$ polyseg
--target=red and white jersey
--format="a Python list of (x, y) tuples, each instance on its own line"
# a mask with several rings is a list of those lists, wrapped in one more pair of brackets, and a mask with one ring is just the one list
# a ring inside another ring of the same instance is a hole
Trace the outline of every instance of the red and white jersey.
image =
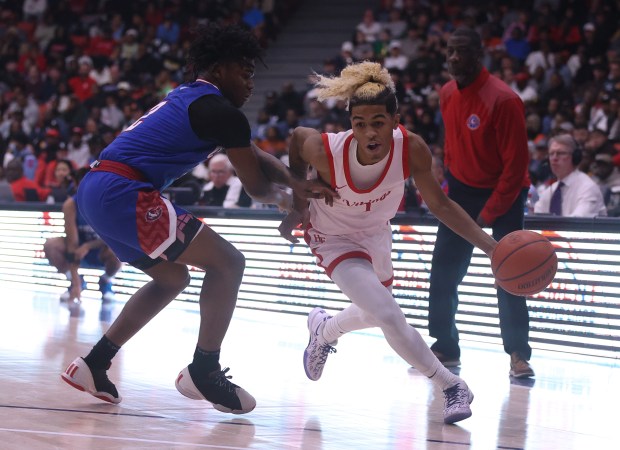
[(404, 182), (409, 176), (408, 153), (409, 148), (407, 131), (400, 125), (393, 132), (392, 145), (384, 168), (374, 183), (368, 188), (356, 187), (351, 170), (351, 158), (356, 158), (357, 143), (351, 130), (339, 133), (322, 133), (324, 147), (330, 164), (331, 178), (331, 187), (339, 193), (340, 198), (334, 200), (333, 206), (326, 205), (322, 199), (310, 199), (310, 220), (312, 227), (325, 234), (334, 235), (348, 234), (385, 225), (394, 217), (401, 203), (404, 192)]

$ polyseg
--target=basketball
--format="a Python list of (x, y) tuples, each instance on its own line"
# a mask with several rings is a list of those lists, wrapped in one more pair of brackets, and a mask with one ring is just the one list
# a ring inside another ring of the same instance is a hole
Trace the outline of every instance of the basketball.
[(556, 253), (550, 241), (540, 234), (529, 230), (517, 230), (507, 235), (499, 241), (492, 255), (491, 266), (497, 284), (509, 293), (520, 296), (534, 295), (544, 290), (555, 277), (558, 263)]

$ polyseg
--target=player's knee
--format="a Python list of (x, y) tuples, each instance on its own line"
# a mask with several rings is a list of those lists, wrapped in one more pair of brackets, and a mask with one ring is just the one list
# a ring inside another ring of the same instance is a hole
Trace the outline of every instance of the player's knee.
[(365, 315), (364, 320), (377, 326), (383, 328), (391, 328), (395, 326), (401, 318), (402, 314), (401, 310), (397, 307), (395, 308), (391, 305), (388, 307), (384, 305), (376, 310), (371, 312), (366, 311), (364, 315)]
[(181, 292), (190, 284), (191, 278), (188, 267), (184, 265), (175, 264), (167, 269), (165, 276), (158, 276), (155, 280), (160, 287), (164, 289), (176, 292)]
[(220, 267), (229, 272), (235, 276), (242, 276), (245, 269), (245, 256), (238, 250), (233, 248), (231, 251), (226, 252), (218, 257), (218, 263)]

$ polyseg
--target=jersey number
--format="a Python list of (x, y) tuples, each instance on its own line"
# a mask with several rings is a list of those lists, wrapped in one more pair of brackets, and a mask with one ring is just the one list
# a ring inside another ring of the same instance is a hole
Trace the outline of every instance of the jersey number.
[(132, 124), (123, 131), (130, 131), (137, 127), (139, 125), (149, 116), (157, 111), (167, 103), (165, 100), (152, 107), (146, 114), (142, 116)]

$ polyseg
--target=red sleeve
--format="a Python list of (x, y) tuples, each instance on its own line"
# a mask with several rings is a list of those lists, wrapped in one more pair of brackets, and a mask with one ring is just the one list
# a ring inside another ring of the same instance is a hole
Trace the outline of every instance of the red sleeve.
[(487, 224), (493, 224), (497, 218), (508, 211), (524, 187), (529, 186), (529, 177), (528, 173), (529, 155), (523, 103), (518, 97), (511, 97), (497, 103), (494, 113), (495, 132), (502, 162), (503, 170), (497, 185), (482, 211), (481, 216)]
[(37, 166), (34, 177), (34, 181), (40, 186), (43, 186), (45, 181), (45, 177), (47, 162), (45, 161), (45, 157), (39, 157)]
[(47, 187), (54, 185), (56, 183), (55, 176), (55, 170), (57, 163), (56, 159), (48, 163), (45, 169), (45, 172), (43, 181), (44, 182), (39, 184), (40, 186)]

